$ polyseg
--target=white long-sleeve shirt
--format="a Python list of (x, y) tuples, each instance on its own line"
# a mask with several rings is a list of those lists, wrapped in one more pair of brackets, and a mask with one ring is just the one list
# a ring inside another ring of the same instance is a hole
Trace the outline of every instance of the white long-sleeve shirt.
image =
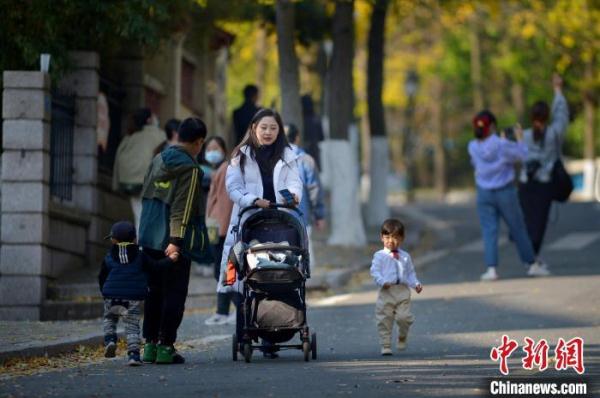
[(419, 280), (417, 279), (416, 274), (412, 260), (409, 254), (402, 250), (398, 250), (399, 258), (395, 259), (391, 251), (385, 248), (378, 251), (374, 254), (370, 271), (371, 275), (378, 286), (382, 287), (385, 283), (396, 284), (403, 284), (413, 288), (420, 284)]

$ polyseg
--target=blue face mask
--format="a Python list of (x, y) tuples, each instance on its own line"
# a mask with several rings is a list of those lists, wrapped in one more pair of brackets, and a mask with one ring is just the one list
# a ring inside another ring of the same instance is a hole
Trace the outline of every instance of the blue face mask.
[(219, 163), (224, 160), (224, 155), (221, 151), (217, 150), (213, 150), (211, 151), (207, 151), (205, 154), (205, 158), (207, 162), (213, 165), (215, 165)]

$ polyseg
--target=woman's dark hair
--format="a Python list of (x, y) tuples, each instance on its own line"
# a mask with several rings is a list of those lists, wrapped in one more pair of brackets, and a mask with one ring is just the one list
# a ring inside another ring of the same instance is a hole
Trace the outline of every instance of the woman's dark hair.
[(240, 166), (242, 173), (244, 173), (245, 155), (241, 150), (244, 146), (248, 146), (250, 150), (250, 155), (252, 159), (256, 159), (256, 151), (260, 146), (256, 133), (256, 127), (261, 120), (266, 117), (273, 117), (277, 123), (279, 128), (277, 138), (273, 144), (275, 147), (273, 156), (270, 160), (270, 165), (272, 169), (279, 159), (283, 160), (283, 155), (286, 147), (290, 147), (285, 134), (283, 122), (278, 112), (272, 109), (264, 108), (258, 111), (253, 117), (249, 124), (248, 128), (244, 137), (238, 146), (232, 151), (232, 159), (240, 155)]
[(298, 128), (293, 124), (291, 123), (287, 125), (287, 133), (286, 135), (289, 143), (294, 143), (296, 140), (299, 134), (299, 132)]
[(538, 101), (532, 106), (531, 113), (531, 121), (537, 121), (545, 123), (548, 121), (550, 114), (550, 109), (548, 105), (545, 101)]
[(145, 125), (146, 125), (148, 120), (152, 115), (152, 111), (148, 108), (140, 108), (135, 112), (133, 116), (133, 120), (135, 131), (137, 131), (142, 130)]
[(215, 141), (220, 148), (221, 148), (223, 152), (225, 157), (227, 156), (227, 148), (225, 140), (222, 137), (218, 136), (212, 136), (205, 140), (205, 141), (202, 146), (201, 151), (198, 157), (199, 158), (199, 162), (203, 164), (208, 164), (208, 163), (205, 158), (206, 149), (211, 142)]
[(384, 221), (381, 227), (381, 235), (396, 235), (404, 237), (405, 233), (405, 229), (403, 224), (400, 220), (396, 219), (388, 219)]
[(173, 135), (178, 129), (181, 123), (180, 120), (176, 119), (172, 119), (168, 120), (164, 127), (165, 131), (166, 134), (169, 141), (173, 139)]
[(207, 134), (207, 129), (205, 123), (201, 119), (192, 117), (184, 120), (180, 125), (178, 131), (178, 141), (184, 143), (192, 143), (198, 140), (198, 139), (205, 138)]
[(490, 134), (491, 130), (491, 125), (497, 125), (497, 121), (495, 115), (491, 111), (487, 110), (481, 110), (473, 119), (474, 134), (476, 138), (481, 139), (486, 137)]

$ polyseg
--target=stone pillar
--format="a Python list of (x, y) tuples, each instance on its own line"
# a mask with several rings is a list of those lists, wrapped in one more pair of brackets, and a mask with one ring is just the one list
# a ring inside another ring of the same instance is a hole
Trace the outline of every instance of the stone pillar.
[(49, 238), (49, 221), (50, 123), (51, 113), (50, 80), (48, 75), (41, 72), (19, 71), (5, 71), (3, 75), (3, 146), (1, 183), (2, 185), (0, 271), (0, 319), (40, 319), (41, 307), (46, 295), (46, 286), (49, 269), (49, 250), (47, 245)]

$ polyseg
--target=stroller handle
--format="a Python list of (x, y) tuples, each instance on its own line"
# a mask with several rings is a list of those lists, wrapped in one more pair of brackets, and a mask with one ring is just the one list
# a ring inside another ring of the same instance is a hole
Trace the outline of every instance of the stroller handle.
[[(271, 203), (268, 208), (271, 209), (277, 209), (281, 208), (293, 210), (294, 211), (302, 218), (303, 214), (297, 207), (289, 205), (283, 204)], [(239, 211), (238, 218), (238, 224), (242, 217), (242, 215), (248, 211), (258, 209), (262, 209), (262, 208), (256, 205), (252, 205), (243, 208)]]

